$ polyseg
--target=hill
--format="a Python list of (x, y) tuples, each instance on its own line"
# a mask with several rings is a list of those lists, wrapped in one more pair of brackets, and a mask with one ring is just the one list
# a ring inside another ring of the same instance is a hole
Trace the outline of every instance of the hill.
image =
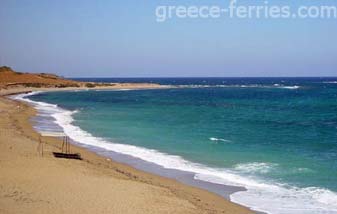
[(10, 88), (23, 86), (26, 87), (33, 87), (38, 88), (42, 87), (47, 88), (58, 87), (56, 88), (71, 87), (80, 87), (83, 83), (75, 81), (69, 80), (63, 78), (53, 74), (41, 73), (34, 74), (32, 73), (25, 73), (17, 72), (12, 69), (11, 68), (6, 66), (2, 66), (1, 68), (0, 66), (0, 88)]

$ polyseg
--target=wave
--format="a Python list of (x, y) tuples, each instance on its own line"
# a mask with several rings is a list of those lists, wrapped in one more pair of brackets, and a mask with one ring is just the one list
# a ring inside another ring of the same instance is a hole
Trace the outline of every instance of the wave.
[(254, 162), (250, 163), (246, 163), (240, 164), (235, 165), (234, 169), (238, 171), (240, 171), (246, 173), (255, 173), (264, 174), (268, 173), (273, 170), (278, 166), (278, 164), (272, 163), (265, 163)]
[(251, 85), (178, 85), (178, 87), (187, 88), (209, 88), (213, 87), (220, 88), (268, 88), (285, 89), (298, 89), (302, 87), (297, 85), (292, 86), (288, 86), (279, 84), (269, 85), (263, 85), (253, 84)]
[(296, 85), (294, 86), (283, 86), (279, 88), (290, 89), (298, 89), (301, 87)]
[(337, 81), (327, 81), (325, 82), (322, 83), (334, 84), (337, 84)]
[(220, 138), (210, 137), (209, 140), (216, 142), (232, 142), (232, 141)]
[(255, 170), (262, 171), (268, 168), (272, 168), (274, 165), (259, 163), (252, 163), (237, 165), (232, 169), (220, 168), (213, 168), (200, 164), (188, 161), (179, 156), (171, 155), (155, 150), (129, 145), (114, 143), (102, 138), (96, 137), (73, 124), (74, 120), (72, 116), (78, 111), (71, 111), (60, 108), (56, 105), (33, 101), (27, 98), (30, 94), (25, 95), (19, 95), (14, 98), (19, 99), (30, 103), (36, 107), (39, 111), (48, 112), (55, 120), (55, 121), (71, 139), (81, 144), (97, 147), (135, 157), (161, 166), (168, 169), (174, 169), (195, 173), (194, 179), (196, 179), (212, 183), (245, 187), (248, 191), (236, 192), (230, 196), (231, 201), (251, 208), (260, 211), (277, 214), (314, 213), (337, 213), (337, 194), (327, 189), (313, 187), (301, 188), (264, 180), (256, 177), (249, 177), (242, 174), (242, 170)]

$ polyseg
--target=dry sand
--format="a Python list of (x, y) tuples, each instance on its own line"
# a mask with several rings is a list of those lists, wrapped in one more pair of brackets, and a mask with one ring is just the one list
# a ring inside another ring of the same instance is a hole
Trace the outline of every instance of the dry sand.
[[(28, 119), (35, 115), (35, 110), (26, 104), (0, 97), (0, 213), (124, 213), (226, 213), (231, 214), (252, 213), (252, 211), (230, 202), (219, 196), (209, 192), (182, 184), (176, 181), (137, 170), (129, 166), (108, 160), (82, 148), (71, 146), (71, 151), (81, 153), (83, 160), (56, 159), (52, 155), (53, 151), (60, 151), (61, 141), (54, 138), (47, 138), (44, 150), (44, 157), (40, 156), (37, 151), (38, 141), (38, 135), (33, 129)], [(2, 94), (20, 92), (19, 91), (2, 91)], [(26, 91), (40, 90), (42, 89), (26, 89)]]

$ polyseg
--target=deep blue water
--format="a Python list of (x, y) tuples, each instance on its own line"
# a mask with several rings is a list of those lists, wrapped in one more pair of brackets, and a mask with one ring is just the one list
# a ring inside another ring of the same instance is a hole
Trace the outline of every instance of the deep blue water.
[(321, 84), (324, 82), (333, 82), (337, 80), (337, 77), (282, 77), (230, 77), (226, 78), (212, 77), (205, 77), (183, 78), (163, 78), (160, 77), (156, 78), (71, 78), (76, 80), (92, 82), (111, 83), (111, 82), (124, 83), (155, 83), (167, 85), (223, 85), (221, 84), (228, 85), (252, 85), (256, 84), (267, 85), (279, 84), (298, 85), (296, 84), (305, 85), (314, 85)]
[[(32, 96), (33, 100), (55, 104), (67, 110), (78, 110), (72, 116), (74, 120), (73, 124), (93, 135), (107, 140), (112, 143), (131, 145), (154, 150), (182, 158), (190, 163), (200, 164), (208, 169), (220, 172), (230, 172), (245, 179), (278, 186), (295, 192), (285, 193), (283, 189), (276, 193), (259, 192), (263, 204), (268, 196), (277, 200), (296, 198), (302, 204), (302, 194), (315, 202), (307, 202), (321, 208), (328, 207), (326, 213), (335, 213), (332, 207), (337, 203), (337, 116), (337, 78), (143, 78), (115, 79), (84, 79), (88, 81), (109, 82), (148, 82), (164, 84), (190, 86), (186, 88), (151, 90), (62, 92), (44, 93)], [(216, 181), (218, 176), (211, 175), (208, 179)], [(242, 181), (243, 186), (249, 187), (246, 181)], [(264, 205), (266, 211), (273, 209)], [(251, 201), (242, 203), (258, 203), (247, 198)], [(159, 164), (168, 164), (157, 160)], [(308, 206), (303, 202), (303, 207)]]

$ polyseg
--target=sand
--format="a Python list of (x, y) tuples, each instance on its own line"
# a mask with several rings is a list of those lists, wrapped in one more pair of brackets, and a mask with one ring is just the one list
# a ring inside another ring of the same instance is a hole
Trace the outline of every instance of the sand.
[[(26, 104), (0, 97), (0, 213), (124, 213), (227, 213), (231, 214), (252, 213), (249, 209), (232, 203), (217, 195), (204, 190), (184, 185), (174, 180), (143, 172), (126, 165), (115, 162), (73, 145), (71, 147), (72, 152), (80, 152), (83, 160), (58, 159), (53, 157), (52, 152), (60, 152), (61, 141), (54, 138), (46, 138), (43, 157), (37, 152), (38, 140), (38, 135), (33, 129), (29, 119), (36, 114), (35, 110)], [(2, 94), (14, 93), (29, 91), (44, 90), (27, 88), (8, 91), (2, 90)]]

